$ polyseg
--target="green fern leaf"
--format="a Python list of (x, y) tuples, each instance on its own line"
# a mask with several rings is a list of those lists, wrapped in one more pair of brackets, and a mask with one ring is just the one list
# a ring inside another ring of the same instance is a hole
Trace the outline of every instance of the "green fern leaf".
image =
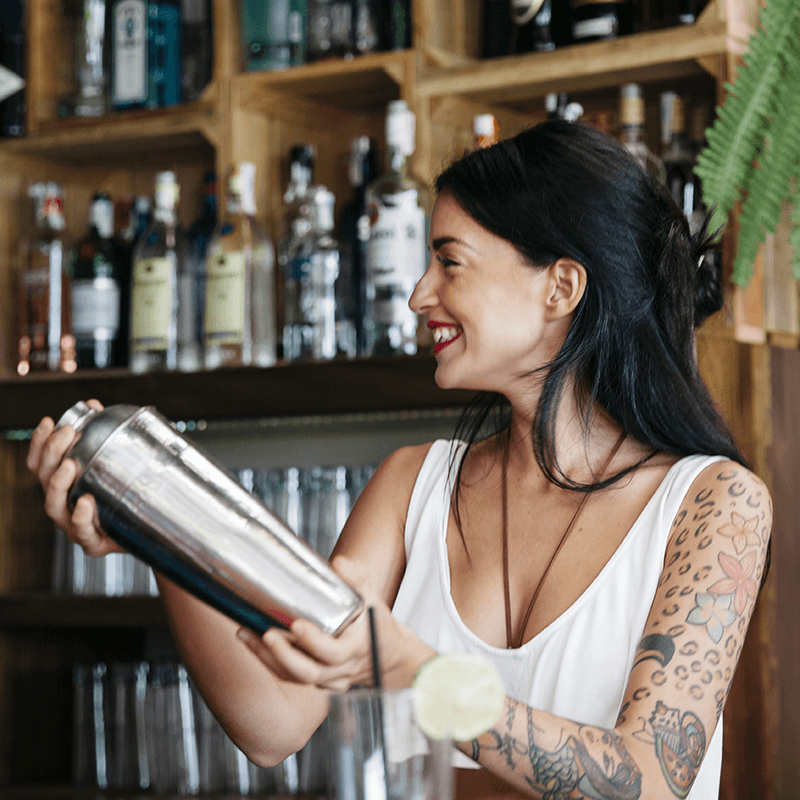
[(795, 193), (791, 198), (792, 206), (791, 215), (792, 225), (792, 229), (789, 236), (789, 242), (793, 250), (793, 274), (795, 279), (800, 280), (800, 193)]
[(728, 86), (729, 94), (712, 127), (708, 132), (708, 144), (698, 159), (697, 172), (703, 184), (704, 203), (715, 209), (711, 227), (722, 227), (742, 190), (746, 190), (752, 160), (766, 128), (765, 120), (778, 113), (777, 89), (783, 75), (787, 58), (797, 60), (800, 56), (794, 48), (796, 37), (796, 23), (800, 9), (795, 0), (770, 0), (760, 13), (760, 27), (750, 38), (749, 49), (732, 85)]
[[(747, 285), (758, 248), (767, 232), (774, 233), (781, 214), (781, 203), (789, 195), (791, 181), (800, 163), (800, 96), (796, 87), (800, 85), (800, 58), (786, 62), (782, 71), (783, 78), (777, 86), (777, 105), (782, 111), (771, 120), (766, 120), (767, 131), (759, 158), (759, 169), (750, 168), (747, 185), (747, 197), (743, 204), (739, 222), (740, 228), (733, 271), (733, 280), (740, 285)], [(800, 53), (800, 23), (796, 33), (796, 50)]]

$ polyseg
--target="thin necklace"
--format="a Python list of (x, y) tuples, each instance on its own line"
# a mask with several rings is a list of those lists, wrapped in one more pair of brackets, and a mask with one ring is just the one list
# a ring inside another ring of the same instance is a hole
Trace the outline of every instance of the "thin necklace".
[[(508, 537), (508, 501), (507, 480), (508, 446), (504, 451), (502, 470), (502, 550), (506, 633), (507, 649), (521, 648), (525, 631), (531, 614), (547, 576), (557, 556), (565, 542), (588, 498), (590, 492), (584, 492), (576, 509), (545, 569), (538, 583), (525, 613), (519, 633), (518, 642), (513, 644), (511, 613), (509, 572)], [(599, 473), (599, 479), (603, 478), (608, 467), (627, 436), (623, 431), (608, 456)]]

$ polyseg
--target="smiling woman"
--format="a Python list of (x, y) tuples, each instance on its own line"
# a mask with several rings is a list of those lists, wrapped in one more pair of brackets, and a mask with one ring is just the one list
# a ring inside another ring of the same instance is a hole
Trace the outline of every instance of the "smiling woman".
[[(332, 565), (373, 607), (385, 688), (409, 687), (422, 666), (438, 653), (468, 653), (491, 659), (503, 681), (503, 709), (490, 729), (457, 747), (457, 799), (506, 797), (711, 800), (719, 795), (721, 717), (757, 595), (766, 572), (772, 518), (768, 490), (747, 467), (699, 375), (694, 353), (695, 328), (721, 305), (720, 276), (703, 254), (710, 243), (703, 234), (691, 237), (687, 220), (669, 197), (615, 141), (581, 124), (550, 121), (462, 158), (442, 173), (430, 226), (431, 260), (409, 303), (434, 332), (438, 385), (479, 390), (452, 439), (397, 450), (384, 461), (360, 496), (335, 548)], [(334, 638), (304, 619), (256, 638), (159, 576), (159, 587), (185, 662), (204, 697), (238, 745), (257, 763), (274, 764), (303, 745), (327, 714), (329, 693), (373, 682), (373, 641), (365, 614)], [(75, 433), (44, 420), (32, 438), (28, 462), (47, 490), (46, 510), (71, 538), (96, 555), (114, 547), (96, 527), (93, 501), (82, 497), (71, 515), (65, 502), (75, 466), (61, 459)]]

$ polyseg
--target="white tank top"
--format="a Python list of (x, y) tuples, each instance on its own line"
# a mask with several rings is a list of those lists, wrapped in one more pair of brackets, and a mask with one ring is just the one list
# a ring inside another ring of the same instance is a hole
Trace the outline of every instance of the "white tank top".
[[(429, 646), (440, 652), (468, 652), (486, 655), (496, 664), (508, 695), (535, 708), (584, 724), (613, 728), (618, 718), (627, 681), (660, 578), (672, 522), (691, 485), (702, 470), (722, 457), (688, 456), (674, 464), (618, 548), (587, 590), (560, 616), (519, 649), (498, 648), (485, 643), (464, 624), (452, 600), (446, 535), (454, 476), (448, 470), (451, 442), (438, 439), (431, 447), (420, 470), (410, 500), (405, 530), (406, 569), (393, 607), (393, 615), (414, 630)], [(722, 724), (718, 724), (689, 796), (690, 800), (714, 800), (718, 798), (722, 750)], [(461, 767), (477, 767), (471, 759), (457, 751), (455, 765)], [(463, 456), (464, 444), (456, 443), (456, 461)]]

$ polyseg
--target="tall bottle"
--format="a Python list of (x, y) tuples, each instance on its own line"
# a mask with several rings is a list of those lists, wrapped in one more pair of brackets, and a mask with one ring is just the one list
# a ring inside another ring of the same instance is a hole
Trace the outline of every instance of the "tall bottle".
[(313, 174), (316, 157), (316, 148), (312, 145), (307, 144), (295, 146), (291, 149), (289, 167), (289, 181), (283, 197), (284, 210), (280, 226), (279, 261), (281, 268), (285, 270), (290, 251), (295, 243), (307, 234), (311, 225), (311, 212), (313, 196)]
[(180, 10), (181, 16), (181, 102), (195, 102), (212, 79), (213, 45), (212, 6), (211, 0), (181, 0)]
[(95, 193), (90, 204), (88, 234), (74, 246), (72, 257), (71, 310), (72, 330), (76, 344), (76, 359), (78, 368), (106, 368), (123, 365), (127, 342), (121, 342), (122, 296), (122, 284), (129, 276), (125, 273), (120, 251), (114, 242), (114, 204), (107, 193)]
[(429, 197), (425, 189), (407, 174), (407, 159), (415, 150), (415, 116), (403, 100), (389, 103), (386, 121), (386, 141), (388, 157), (388, 172), (369, 185), (366, 198), (370, 220), (370, 236), (367, 248), (364, 281), (364, 355), (373, 356), (417, 353), (417, 318), (407, 305), (415, 285), (424, 272), (426, 261), (426, 231)]
[(340, 274), (337, 283), (337, 309), (342, 321), (341, 330), (337, 335), (339, 354), (350, 357), (350, 330), (346, 320), (352, 320), (355, 331), (356, 354), (363, 350), (363, 301), (362, 292), (366, 253), (370, 231), (369, 217), (366, 204), (366, 191), (376, 174), (376, 152), (372, 142), (366, 135), (351, 139), (348, 175), (352, 190), (352, 197), (342, 210), (340, 245)]
[(25, 17), (24, 0), (4, 0), (0, 7), (0, 65), (6, 69), (0, 81), (0, 126), (0, 136), (22, 136), (25, 132), (25, 96)]
[(553, 0), (511, 0), (511, 11), (514, 27), (512, 34), (512, 52), (543, 52), (555, 49), (555, 43), (551, 26), (553, 7)]
[(623, 145), (644, 169), (656, 179), (664, 183), (666, 175), (662, 161), (648, 148), (645, 139), (645, 106), (641, 85), (633, 83), (622, 85), (620, 92), (620, 140)]
[(666, 175), (666, 185), (672, 197), (687, 217), (693, 230), (698, 229), (703, 216), (700, 210), (701, 202), (694, 174), (695, 159), (688, 138), (686, 119), (686, 109), (684, 99), (675, 92), (667, 92), (662, 95), (669, 134), (669, 144), (662, 157)]
[(634, 13), (633, 0), (570, 0), (572, 42), (580, 43), (613, 38), (631, 33), (633, 29), (633, 19)]
[(309, 61), (314, 61), (353, 57), (356, 51), (354, 35), (355, 31), (353, 14), (354, 8), (351, 0), (309, 0), (308, 19), (308, 49), (307, 56)]
[(170, 106), (181, 100), (181, 13), (177, 0), (117, 0), (112, 9), (113, 37), (112, 104), (117, 109)]
[(215, 230), (208, 244), (205, 262), (205, 277), (204, 357), (206, 368), (239, 365), (271, 366), (276, 360), (275, 269), (275, 256), (272, 242), (256, 220), (255, 187), (255, 165), (242, 161), (229, 177), (226, 215)]
[(283, 341), (283, 356), (288, 361), (323, 360), (333, 359), (337, 354), (335, 285), (339, 274), (339, 252), (337, 240), (333, 237), (335, 196), (323, 185), (314, 188), (311, 215), (312, 224), (309, 231), (293, 248), (285, 276), (285, 303)]
[(196, 371), (201, 365), (201, 347), (196, 335), (196, 283), (198, 272), (196, 251), (178, 222), (176, 210), (179, 192), (174, 173), (167, 171), (156, 175), (154, 216), (152, 222), (135, 246), (132, 258), (130, 368), (134, 373), (162, 370)]
[(64, 236), (66, 227), (63, 212), (63, 188), (56, 183), (34, 183), (29, 189), (29, 196), (33, 202), (35, 217), (35, 227), (27, 251), (20, 282), (18, 316), (19, 330), (17, 371), (21, 376), (33, 371), (58, 370), (72, 372), (76, 369), (75, 342), (70, 330), (70, 293), (69, 268)]
[(307, 35), (307, 0), (275, 0), (268, 2), (261, 0), (240, 0), (242, 62), (245, 71), (269, 70), (281, 70), (304, 63), (306, 59)]

